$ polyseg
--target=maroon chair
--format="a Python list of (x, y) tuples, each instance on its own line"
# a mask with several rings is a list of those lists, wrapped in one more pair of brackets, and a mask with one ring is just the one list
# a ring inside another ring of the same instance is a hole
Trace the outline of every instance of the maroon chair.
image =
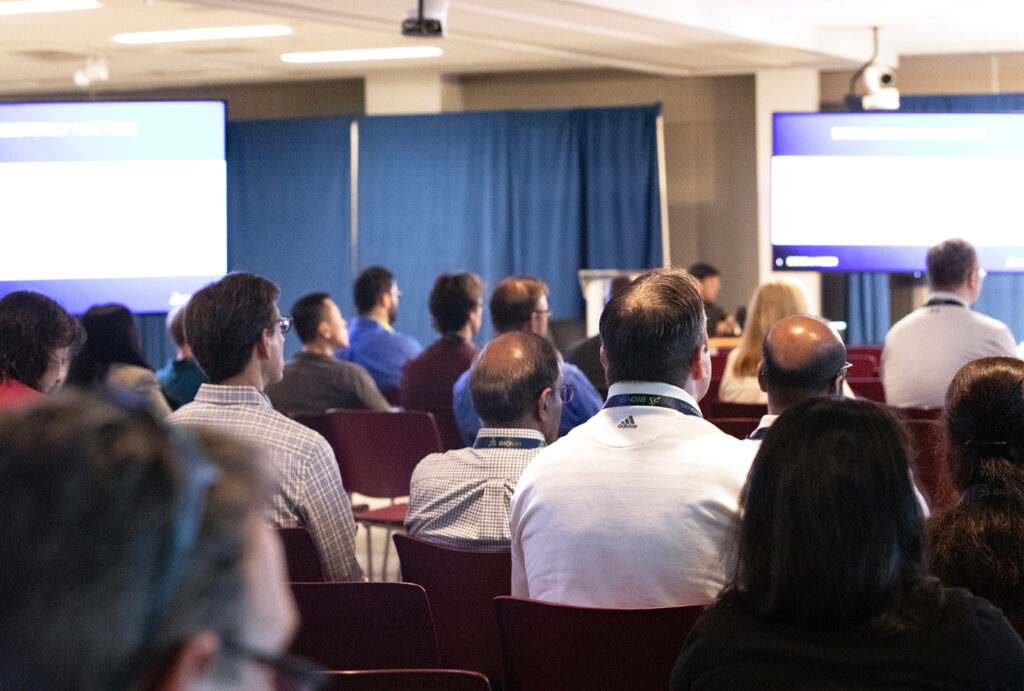
[(884, 387), (880, 379), (876, 378), (848, 378), (847, 382), (855, 394), (864, 398), (881, 403), (885, 403), (885, 396)]
[(767, 414), (767, 404), (751, 404), (729, 403), (718, 401), (709, 404), (705, 404), (702, 400), (701, 405), (701, 409), (706, 419), (741, 418), (755, 418), (759, 420), (763, 415)]
[(944, 433), (940, 422), (936, 420), (907, 419), (903, 422), (910, 436), (914, 454), (913, 470), (916, 483), (927, 499), (931, 512), (936, 515), (956, 505), (958, 497), (947, 462)]
[[(441, 452), (443, 448), (439, 431), (432, 415), (422, 411), (387, 412), (334, 409), (326, 413), (324, 436), (334, 449), (346, 490), (369, 497), (391, 499), (391, 505), (376, 509), (353, 510), (354, 520), (366, 526), (367, 574), (373, 577), (371, 527), (383, 527), (389, 532), (402, 529), (408, 503), (396, 503), (394, 499), (408, 496), (412, 472), (421, 459), (431, 453)], [(386, 574), (389, 546), (385, 543), (380, 578)]]
[[(317, 432), (326, 439), (328, 436), (328, 417), (326, 411), (325, 413), (316, 415), (294, 415), (293, 419)], [(342, 483), (347, 493), (351, 496), (351, 491), (346, 483), (345, 472), (339, 463), (339, 472), (341, 473)], [(365, 503), (356, 504), (352, 503), (352, 512), (368, 510), (369, 505)]]
[(278, 528), (278, 533), (281, 539), (284, 550), (288, 573), (288, 580), (292, 582), (324, 582), (326, 579), (319, 553), (312, 536), (305, 527), (290, 527), (288, 528)]
[(710, 418), (707, 420), (713, 424), (724, 432), (739, 439), (745, 439), (749, 434), (755, 430), (760, 422), (760, 418)]
[(878, 379), (880, 376), (879, 357), (870, 352), (852, 351), (847, 350), (847, 360), (852, 366), (848, 373), (848, 377), (860, 379)]
[(343, 583), (292, 583), (291, 587), (302, 622), (289, 652), (306, 657), (330, 669), (339, 670), (397, 669), (410, 668), (437, 668), (442, 666), (436, 635), (426, 594), (421, 586), (408, 583), (384, 583), (347, 582)]
[(901, 407), (891, 406), (888, 409), (903, 420), (938, 420), (942, 415), (944, 409), (940, 407), (927, 408)]
[(401, 670), (374, 670), (336, 671), (328, 672), (329, 682), (328, 688), (332, 691), (487, 691), (491, 688), (486, 677), (480, 673), (464, 670), (442, 669), (403, 669)]
[(500, 681), (502, 673), (499, 637), (494, 615), (493, 598), (510, 593), (511, 567), (510, 552), (480, 552), (454, 549), (434, 544), (403, 534), (395, 534), (393, 538), (401, 564), (403, 580), (421, 585), (425, 588), (434, 618), (444, 666), (478, 671), (495, 681)]
[(668, 607), (641, 609), (607, 609), (575, 607), (509, 597), (497, 597), (494, 602), (502, 644), (504, 664), (504, 689), (511, 691), (526, 689), (531, 691), (585, 689), (663, 690), (667, 688), (672, 670), (686, 636), (703, 611), (703, 606)]

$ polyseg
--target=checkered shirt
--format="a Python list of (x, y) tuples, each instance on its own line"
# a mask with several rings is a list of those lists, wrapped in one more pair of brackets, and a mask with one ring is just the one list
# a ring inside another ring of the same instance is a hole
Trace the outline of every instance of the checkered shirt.
[(280, 484), (269, 511), (271, 520), (279, 527), (303, 525), (309, 529), (318, 547), (327, 577), (334, 581), (363, 580), (363, 572), (355, 556), (354, 542), (356, 530), (349, 498), (342, 485), (338, 466), (331, 447), (321, 435), (275, 411), (268, 398), (254, 387), (202, 384), (194, 401), (180, 408), (167, 418), (170, 423), (193, 427), (206, 427), (231, 434), (261, 449), (273, 465)]
[[(482, 551), (502, 551), (510, 548), (510, 536), (508, 518), (510, 500), (520, 475), (540, 449), (481, 448), (477, 450), (471, 447), (427, 456), (416, 467), (411, 478), (410, 499), (404, 526), (410, 534), (430, 542), (454, 548)], [(527, 429), (481, 428), (478, 438), (487, 436), (544, 439), (539, 432)]]

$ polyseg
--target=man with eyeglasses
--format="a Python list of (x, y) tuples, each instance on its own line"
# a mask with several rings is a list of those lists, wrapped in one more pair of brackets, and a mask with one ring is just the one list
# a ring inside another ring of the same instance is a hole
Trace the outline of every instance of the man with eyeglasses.
[[(548, 301), (549, 288), (543, 281), (532, 277), (513, 276), (505, 278), (494, 288), (489, 305), (493, 327), (496, 335), (515, 332), (525, 332), (547, 337), (551, 312)], [(600, 408), (603, 401), (601, 397), (582, 371), (576, 365), (562, 361), (561, 370), (566, 385), (572, 387), (574, 394), (572, 401), (568, 401), (564, 407), (558, 434), (564, 435), (593, 416)], [(480, 416), (474, 407), (469, 386), (470, 371), (462, 374), (453, 387), (453, 410), (459, 430), (466, 445), (473, 444), (481, 424)]]
[(881, 358), (882, 379), (888, 404), (896, 407), (939, 408), (943, 406), (946, 392), (956, 372), (969, 361), (989, 356), (1016, 356), (1016, 344), (1009, 328), (1002, 322), (972, 310), (971, 306), (979, 299), (985, 274), (973, 245), (961, 239), (950, 239), (930, 248), (927, 255), (928, 279), (931, 291), (925, 304), (896, 323), (886, 336)]
[(173, 424), (194, 427), (208, 427), (229, 433), (264, 450), (275, 469), (279, 484), (269, 514), (273, 522), (280, 527), (306, 526), (314, 537), (328, 578), (334, 581), (362, 580), (363, 572), (355, 557), (354, 539), (356, 531), (349, 499), (344, 489), (333, 450), (322, 436), (276, 411), (263, 391), (267, 385), (281, 380), (284, 367), (283, 351), (284, 335), (291, 327), (291, 318), (281, 316), (277, 304), (279, 289), (272, 282), (249, 273), (233, 273), (195, 293), (187, 305), (185, 319), (186, 333), (196, 359), (211, 381), (202, 385), (194, 401), (178, 409), (167, 419)]
[(510, 505), (512, 595), (570, 605), (613, 608), (638, 608), (712, 603), (725, 584), (727, 559), (739, 510), (739, 495), (757, 447), (729, 436), (703, 418), (697, 403), (709, 389), (711, 366), (703, 302), (696, 279), (683, 271), (657, 270), (642, 275), (607, 303), (600, 319), (601, 353), (610, 387), (605, 409), (539, 453), (521, 475)]

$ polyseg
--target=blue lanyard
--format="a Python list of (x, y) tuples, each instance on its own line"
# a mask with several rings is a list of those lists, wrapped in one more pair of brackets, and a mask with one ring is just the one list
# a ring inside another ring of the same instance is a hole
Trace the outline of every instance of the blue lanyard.
[(638, 393), (631, 394), (621, 394), (609, 397), (603, 408), (607, 408), (623, 406), (658, 407), (668, 408), (690, 416), (702, 417), (701, 413), (697, 408), (685, 401), (673, 397)]
[(503, 449), (534, 449), (546, 446), (546, 441), (535, 438), (508, 437), (494, 436), (478, 436), (473, 446), (474, 449), (492, 448)]

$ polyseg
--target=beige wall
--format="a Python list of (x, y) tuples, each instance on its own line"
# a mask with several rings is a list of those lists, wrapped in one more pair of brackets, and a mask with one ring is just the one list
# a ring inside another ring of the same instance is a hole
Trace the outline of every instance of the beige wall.
[(757, 282), (757, 221), (754, 89), (754, 77), (659, 78), (614, 72), (558, 72), (463, 77), (460, 81), (464, 110), (529, 109), (635, 105), (659, 102), (663, 104), (670, 232), (671, 262), (682, 267), (699, 260), (714, 264), (724, 273), (720, 304), (730, 311), (747, 301)]

